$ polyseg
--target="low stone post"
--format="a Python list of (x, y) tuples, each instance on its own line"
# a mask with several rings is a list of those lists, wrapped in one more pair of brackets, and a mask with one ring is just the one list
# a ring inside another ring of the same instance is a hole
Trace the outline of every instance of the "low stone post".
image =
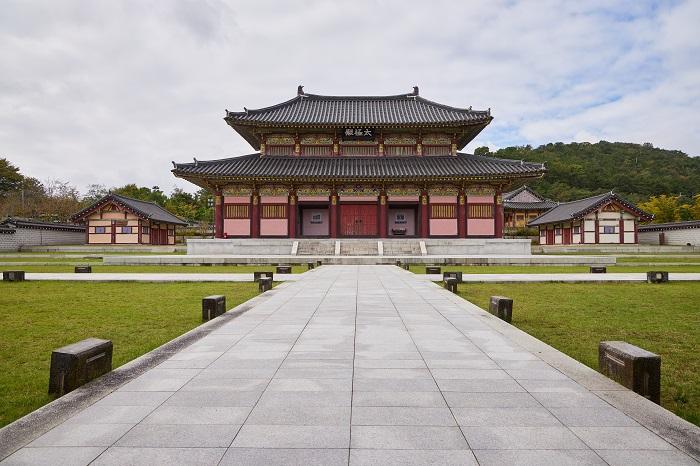
[(16, 270), (17, 271), (3, 271), (3, 281), (17, 282), (24, 281), (25, 281), (25, 272)]
[(110, 371), (112, 366), (113, 343), (109, 340), (90, 338), (57, 349), (52, 352), (51, 359), (49, 385), (49, 393), (57, 396), (61, 396)]
[(88, 266), (75, 266), (74, 271), (74, 273), (92, 273), (92, 270), (91, 265), (86, 265)]
[(441, 268), (442, 267), (434, 266), (426, 266), (425, 269), (425, 273), (428, 274), (440, 274), (442, 273)]
[(273, 278), (273, 272), (261, 271), (256, 271), (253, 273), (254, 277), (254, 282), (259, 282), (260, 279), (266, 277)]
[(271, 289), (272, 287), (272, 278), (270, 277), (261, 277), (258, 283), (259, 283), (259, 291), (261, 292), (265, 292)]
[(278, 265), (276, 268), (276, 269), (275, 273), (286, 274), (291, 274), (292, 272), (292, 267), (288, 265)]
[(607, 268), (604, 266), (590, 266), (590, 270), (589, 268), (590, 273), (594, 274), (595, 273), (607, 273)]
[(398, 267), (402, 267), (402, 264), (400, 260), (396, 260), (395, 266), (396, 265)]
[(599, 368), (600, 372), (615, 381), (654, 402), (660, 405), (660, 391), (661, 357), (655, 354), (638, 347), (622, 341), (604, 341), (599, 343)]
[(323, 265), (323, 261), (321, 260), (317, 260), (316, 262), (316, 266), (320, 266), (319, 267)]
[(202, 299), (202, 321), (206, 322), (223, 314), (226, 312), (226, 303), (224, 295), (212, 295)]
[(489, 303), (489, 313), (490, 313), (507, 322), (511, 324), (512, 318), (513, 299), (502, 296), (491, 296)]
[(647, 282), (652, 283), (665, 283), (669, 281), (668, 272), (662, 271), (648, 271), (647, 274)]
[(456, 278), (449, 277), (444, 279), (444, 287), (449, 291), (453, 293), (457, 293), (457, 286), (458, 282)]
[(460, 271), (453, 271), (447, 272), (443, 272), (443, 281), (447, 278), (455, 278), (459, 284), (463, 282), (462, 277), (462, 272)]
[(315, 266), (313, 262), (308, 262), (307, 265), (307, 269), (310, 270), (314, 269)]

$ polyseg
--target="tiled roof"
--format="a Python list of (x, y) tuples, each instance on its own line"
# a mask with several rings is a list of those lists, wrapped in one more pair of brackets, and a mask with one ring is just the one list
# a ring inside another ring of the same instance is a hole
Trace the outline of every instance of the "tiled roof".
[[(514, 190), (503, 194), (503, 200), (504, 208), (516, 210), (545, 210), (553, 208), (557, 205), (556, 201), (545, 198), (537, 193), (528, 186), (524, 185)], [(523, 192), (529, 193), (534, 198), (539, 200), (537, 201), (518, 201), (512, 200), (518, 197)]]
[(28, 218), (8, 217), (1, 221), (0, 222), (0, 227), (8, 229), (26, 228), (27, 229), (57, 230), (66, 231), (85, 231), (85, 226), (69, 223), (49, 222)]
[(638, 227), (638, 232), (663, 231), (669, 230), (690, 229), (696, 229), (700, 228), (700, 220), (693, 220), (689, 221), (685, 221), (662, 223), (642, 225)]
[(304, 93), (300, 88), (300, 93), (291, 100), (269, 107), (241, 112), (227, 112), (226, 120), (231, 124), (251, 122), (269, 124), (336, 125), (411, 125), (434, 124), (486, 124), (491, 121), (490, 111), (477, 111), (470, 108), (457, 108), (437, 103), (420, 97), (415, 89), (414, 93), (385, 96), (328, 96)]
[(112, 192), (95, 203), (73, 215), (72, 219), (78, 220), (105, 204), (112, 202), (126, 207), (140, 217), (154, 221), (182, 225), (186, 225), (186, 222), (177, 217), (162, 207), (152, 202), (144, 201), (131, 198), (113, 193)]
[(553, 208), (528, 223), (529, 226), (536, 226), (546, 224), (562, 222), (580, 218), (597, 209), (602, 205), (610, 201), (616, 201), (634, 212), (643, 219), (650, 219), (654, 217), (638, 208), (633, 204), (629, 202), (612, 192), (606, 193), (575, 201), (559, 203)]
[(191, 163), (176, 164), (172, 171), (176, 176), (190, 180), (199, 178), (254, 179), (266, 178), (272, 180), (301, 178), (323, 180), (388, 179), (401, 181), (405, 179), (436, 178), (444, 179), (469, 177), (500, 178), (535, 177), (542, 175), (546, 170), (542, 164), (480, 156), (459, 153), (455, 156), (359, 157), (344, 156), (338, 157), (315, 157), (265, 156), (256, 153), (248, 155), (224, 159)]

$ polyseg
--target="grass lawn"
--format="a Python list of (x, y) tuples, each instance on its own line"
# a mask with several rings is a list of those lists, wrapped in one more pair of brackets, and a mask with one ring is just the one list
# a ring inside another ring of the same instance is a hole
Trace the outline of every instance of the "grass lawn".
[(700, 291), (700, 284), (692, 282), (672, 282), (664, 285), (608, 283), (469, 284), (460, 284), (459, 295), (483, 308), (487, 307), (490, 295), (504, 295), (514, 299), (513, 320), (514, 325), (594, 369), (598, 368), (598, 342), (608, 340), (623, 340), (658, 354), (662, 357), (662, 406), (693, 423), (700, 426)]
[[(460, 271), (471, 274), (494, 274), (498, 273), (509, 274), (536, 274), (577, 273), (589, 273), (589, 266), (442, 266), (442, 271)], [(690, 265), (668, 266), (629, 265), (623, 266), (607, 266), (608, 273), (642, 273), (657, 269), (672, 272), (700, 273), (700, 265)], [(409, 271), (419, 274), (425, 274), (425, 265), (411, 265)]]
[[(117, 265), (104, 265), (87, 262), (84, 265), (92, 265), (92, 272), (95, 273), (251, 273), (255, 271), (275, 272), (275, 266), (267, 265), (226, 265), (204, 266), (160, 265), (139, 265), (135, 266)], [(68, 265), (23, 265), (14, 267), (10, 266), (1, 266), (0, 268), (4, 270), (16, 269), (31, 273), (74, 273), (74, 266)], [(305, 264), (304, 266), (292, 266), (292, 273), (302, 273), (308, 270)]]
[(618, 256), (616, 259), (618, 263), (681, 263), (700, 264), (700, 255), (692, 256), (678, 256), (670, 255), (668, 256), (653, 256), (649, 257), (637, 256)]
[(201, 324), (201, 298), (213, 294), (225, 294), (228, 309), (257, 295), (257, 283), (101, 283), (31, 282), (12, 283), (0, 282), (0, 428), (52, 400), (47, 393), (51, 350), (90, 337), (110, 339), (114, 344), (113, 367), (117, 367), (147, 352)]

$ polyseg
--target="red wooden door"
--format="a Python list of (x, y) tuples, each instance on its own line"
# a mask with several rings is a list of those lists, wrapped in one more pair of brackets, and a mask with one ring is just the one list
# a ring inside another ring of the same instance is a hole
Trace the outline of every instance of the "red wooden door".
[(340, 205), (340, 232), (341, 236), (377, 236), (377, 205), (372, 205), (350, 204), (348, 205)]
[(547, 236), (546, 234), (547, 240), (547, 244), (550, 245), (554, 244), (554, 240), (555, 236), (554, 233), (556, 232), (552, 229), (553, 230), (547, 230)]
[(571, 244), (572, 240), (572, 236), (571, 232), (572, 232), (571, 228), (566, 228), (564, 229), (563, 230), (563, 244)]

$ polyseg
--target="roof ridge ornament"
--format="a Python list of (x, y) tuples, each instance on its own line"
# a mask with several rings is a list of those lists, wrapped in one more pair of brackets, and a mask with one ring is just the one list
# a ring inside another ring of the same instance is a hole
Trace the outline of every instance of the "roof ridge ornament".
[(413, 86), (413, 91), (412, 95), (417, 96), (419, 95), (419, 86), (415, 85), (417, 86)]
[(304, 86), (300, 84), (297, 89), (297, 94), (298, 96), (302, 96), (306, 94), (304, 92), (303, 90)]

